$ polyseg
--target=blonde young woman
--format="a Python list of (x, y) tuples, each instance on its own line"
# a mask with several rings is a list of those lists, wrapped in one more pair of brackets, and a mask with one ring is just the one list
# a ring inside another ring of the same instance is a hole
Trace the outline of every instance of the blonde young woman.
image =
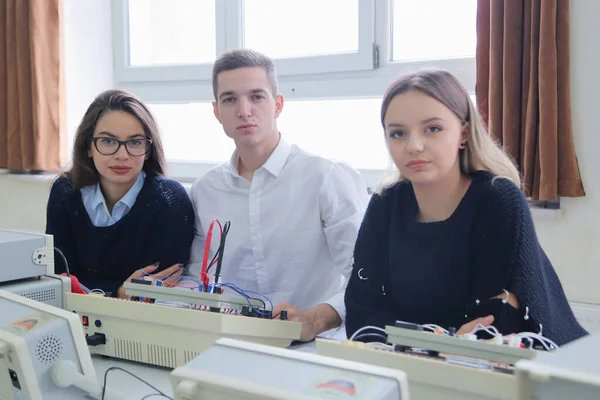
[(459, 334), (469, 332), (478, 324), (493, 325), (503, 334), (527, 331), (539, 332), (560, 345), (587, 334), (575, 319), (553, 267), (538, 242), (527, 202), (521, 191), (519, 174), (511, 160), (488, 134), (466, 91), (454, 76), (445, 71), (426, 70), (401, 77), (388, 88), (382, 104), (381, 119), (389, 152), (399, 174), (395, 182), (373, 196), (366, 212), (355, 247), (353, 271), (345, 295), (348, 337), (362, 327), (392, 325), (398, 320), (456, 328)]

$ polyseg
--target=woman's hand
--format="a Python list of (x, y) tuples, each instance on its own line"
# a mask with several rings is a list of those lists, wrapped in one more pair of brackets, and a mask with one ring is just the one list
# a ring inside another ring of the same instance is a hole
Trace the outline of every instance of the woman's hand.
[[(459, 335), (465, 334), (474, 331), (478, 324), (484, 327), (490, 326), (494, 322), (494, 318), (492, 315), (488, 315), (488, 316), (475, 319), (461, 326), (461, 328), (455, 334)], [(492, 298), (499, 299), (505, 301), (513, 307), (517, 309), (519, 308), (519, 304), (517, 296), (510, 292), (506, 291)]]
[(493, 322), (495, 318), (491, 315), (475, 319), (461, 326), (461, 327), (456, 333), (456, 335), (460, 335), (469, 333), (476, 328), (478, 324), (484, 327), (490, 326)]
[[(158, 280), (162, 280), (164, 286), (168, 286), (169, 287), (175, 285), (179, 280), (184, 270), (183, 265), (178, 263), (173, 265), (157, 274), (151, 274), (158, 268), (158, 264), (151, 265), (141, 269), (142, 270), (137, 270), (124, 282), (130, 282), (134, 279), (141, 279), (153, 281)], [(122, 284), (117, 291), (117, 298), (128, 299), (130, 298), (125, 293), (125, 289)], [(157, 278), (154, 276), (171, 276), (168, 278)]]

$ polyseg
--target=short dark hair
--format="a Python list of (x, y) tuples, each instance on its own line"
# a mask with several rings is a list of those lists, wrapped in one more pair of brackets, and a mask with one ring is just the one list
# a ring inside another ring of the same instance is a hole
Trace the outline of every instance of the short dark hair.
[(165, 164), (164, 153), (157, 123), (151, 112), (143, 102), (134, 95), (122, 90), (108, 90), (98, 95), (90, 105), (83, 117), (77, 129), (74, 144), (72, 157), (73, 159), (71, 169), (64, 174), (71, 182), (76, 189), (95, 184), (99, 181), (99, 174), (91, 158), (88, 155), (96, 125), (101, 116), (112, 111), (121, 111), (126, 112), (137, 118), (144, 129), (144, 134), (153, 141), (142, 170), (151, 175), (165, 175)]
[(214, 97), (217, 101), (218, 83), (218, 75), (222, 72), (241, 68), (260, 67), (265, 69), (270, 86), (271, 84), (272, 93), (275, 98), (278, 94), (278, 83), (275, 66), (272, 59), (261, 53), (251, 49), (242, 48), (229, 51), (218, 57), (214, 64), (212, 75), (212, 82)]

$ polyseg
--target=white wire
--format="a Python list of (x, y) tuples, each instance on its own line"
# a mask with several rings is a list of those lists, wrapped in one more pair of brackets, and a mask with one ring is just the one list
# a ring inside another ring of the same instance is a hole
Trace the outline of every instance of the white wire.
[(430, 330), (435, 331), (436, 328), (440, 329), (445, 333), (447, 334), (448, 332), (449, 331), (440, 326), (435, 324), (423, 324), (425, 325), (421, 325), (425, 328), (432, 329)]
[(544, 347), (547, 351), (551, 351), (553, 350), (549, 348), (548, 344), (552, 346), (556, 349), (560, 348), (559, 347), (556, 343), (549, 339), (538, 334), (530, 332), (522, 332), (517, 334), (518, 337), (522, 338), (537, 339)]
[(481, 324), (477, 324), (475, 328), (470, 332), (467, 334), (474, 334), (479, 331), (482, 330), (486, 332), (495, 337), (500, 336), (504, 336), (492, 325), (486, 327)]
[[(551, 350), (548, 346), (545, 341), (540, 340), (539, 339), (540, 338), (534, 338), (537, 339), (539, 340), (539, 341), (547, 351), (551, 351)], [(523, 338), (534, 339), (532, 336), (526, 335), (519, 335), (519, 336), (522, 340)], [(530, 342), (529, 349), (533, 349), (533, 340), (530, 340)]]
[(350, 338), (349, 340), (352, 340), (362, 332), (369, 329), (376, 330), (382, 332), (386, 335), (387, 335), (387, 332), (383, 329), (379, 327), (373, 326), (365, 326), (356, 331)]
[(384, 349), (394, 350), (394, 346), (389, 344), (376, 342), (371, 342), (369, 343), (365, 343), (364, 346), (370, 348), (375, 349), (386, 348)]
[(387, 336), (385, 336), (380, 333), (362, 333), (362, 334), (355, 336), (353, 340), (357, 340), (362, 339), (366, 337), (372, 337), (377, 338), (384, 341), (383, 343), (387, 342)]
[(104, 296), (106, 296), (105, 292), (101, 289), (96, 288), (91, 290), (90, 289), (90, 293), (94, 293), (101, 294)]
[(502, 335), (497, 329), (497, 328), (492, 325), (488, 325), (490, 326), (485, 327), (489, 334), (489, 330), (490, 330), (496, 334), (496, 336), (502, 336)]

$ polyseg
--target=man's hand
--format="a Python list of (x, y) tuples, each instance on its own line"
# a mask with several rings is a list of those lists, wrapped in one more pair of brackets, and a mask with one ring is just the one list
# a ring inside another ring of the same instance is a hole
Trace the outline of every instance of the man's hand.
[[(132, 279), (142, 279), (154, 281), (155, 280), (160, 280), (159, 278), (155, 278), (154, 275), (161, 276), (171, 276), (170, 278), (162, 279), (163, 285), (168, 286), (172, 286), (178, 282), (183, 271), (182, 264), (176, 264), (162, 271), (158, 274), (150, 274), (157, 269), (159, 265), (155, 264), (146, 267), (140, 270), (136, 270), (125, 282), (131, 282)], [(117, 298), (127, 299), (130, 297), (125, 294), (125, 289), (122, 284), (118, 289), (117, 294)]]
[(301, 312), (295, 307), (287, 302), (282, 303), (278, 304), (274, 307), (272, 318), (279, 318), (282, 310), (287, 310), (287, 319), (291, 321), (298, 322), (302, 323), (302, 328), (300, 337), (300, 341), (310, 341), (316, 337), (317, 333), (314, 324), (314, 319), (309, 311), (305, 312)]
[(273, 312), (272, 319), (279, 318), (282, 310), (287, 310), (287, 320), (302, 323), (302, 327), (300, 341), (311, 341), (319, 334), (330, 329), (332, 329), (340, 325), (342, 321), (337, 312), (328, 304), (322, 304), (304, 312), (299, 311), (295, 306), (287, 302), (275, 305)]

